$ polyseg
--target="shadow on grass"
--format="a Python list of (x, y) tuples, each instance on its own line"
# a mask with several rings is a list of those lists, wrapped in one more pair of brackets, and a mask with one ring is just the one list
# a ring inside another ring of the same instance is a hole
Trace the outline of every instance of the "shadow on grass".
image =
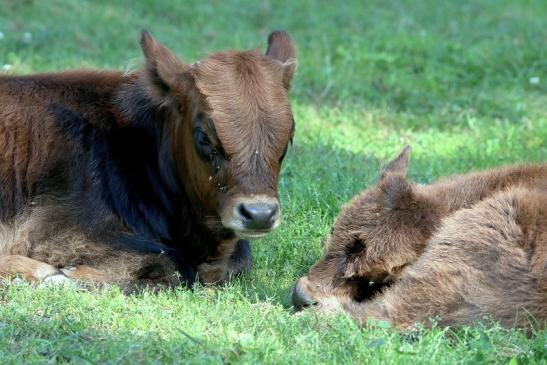
[[(508, 358), (519, 356), (524, 360), (541, 362), (545, 355), (544, 343), (545, 332), (538, 332), (530, 339), (520, 330), (504, 330), (498, 326), (482, 325), (454, 330), (436, 328), (405, 333), (381, 329), (366, 328), (360, 331), (351, 323), (340, 318), (331, 320), (306, 317), (272, 320), (276, 313), (264, 314), (265, 323), (257, 326), (255, 321), (263, 314), (250, 314), (248, 318), (240, 318), (231, 314), (220, 320), (207, 323), (207, 316), (200, 321), (184, 317), (187, 313), (163, 316), (157, 312), (159, 325), (137, 322), (141, 318), (150, 321), (155, 319), (129, 305), (123, 308), (109, 307), (99, 308), (98, 316), (85, 314), (79, 316), (70, 300), (61, 300), (53, 309), (45, 312), (43, 303), (35, 310), (22, 304), (16, 315), (4, 316), (0, 330), (0, 354), (4, 363), (112, 363), (116, 364), (167, 363), (279, 363), (281, 358), (303, 363), (333, 363), (341, 359), (387, 358), (394, 360), (402, 354), (413, 363), (438, 363), (446, 357), (461, 361), (463, 356), (468, 360), (478, 359), (482, 362), (507, 362)], [(93, 311), (92, 303), (83, 301), (79, 310)], [(162, 302), (146, 302), (154, 310), (162, 310)], [(117, 310), (113, 314), (114, 322), (102, 323), (111, 317), (107, 310)], [(50, 301), (55, 295), (46, 295)]]

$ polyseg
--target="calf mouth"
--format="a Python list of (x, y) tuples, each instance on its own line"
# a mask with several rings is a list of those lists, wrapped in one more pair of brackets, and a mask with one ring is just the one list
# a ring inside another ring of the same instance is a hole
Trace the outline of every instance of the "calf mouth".
[(274, 229), (270, 230), (267, 230), (263, 231), (259, 230), (255, 230), (251, 231), (247, 230), (234, 230), (235, 235), (239, 237), (239, 238), (251, 240), (256, 239), (262, 238), (266, 236), (271, 233)]

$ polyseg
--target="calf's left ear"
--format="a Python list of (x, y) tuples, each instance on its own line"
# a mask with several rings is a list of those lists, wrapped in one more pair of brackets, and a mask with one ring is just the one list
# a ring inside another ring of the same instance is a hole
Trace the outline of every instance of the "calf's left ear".
[(385, 179), (389, 173), (395, 173), (404, 176), (408, 175), (407, 174), (410, 159), (411, 147), (410, 145), (406, 145), (401, 151), (398, 156), (386, 165), (382, 170), (380, 176), (381, 180)]
[(384, 195), (384, 206), (390, 209), (407, 210), (415, 206), (416, 200), (412, 186), (406, 179), (404, 176), (396, 175), (388, 175), (380, 182), (379, 186)]
[(271, 33), (268, 38), (268, 47), (266, 53), (267, 56), (280, 62), (283, 68), (283, 84), (287, 91), (290, 87), (290, 83), (297, 65), (296, 58), (296, 49), (292, 38), (286, 31), (276, 30)]
[(146, 60), (145, 73), (146, 81), (154, 98), (161, 102), (166, 102), (170, 95), (183, 94), (188, 90), (191, 80), (190, 67), (182, 62), (167, 48), (155, 40), (148, 31), (143, 29), (140, 43)]

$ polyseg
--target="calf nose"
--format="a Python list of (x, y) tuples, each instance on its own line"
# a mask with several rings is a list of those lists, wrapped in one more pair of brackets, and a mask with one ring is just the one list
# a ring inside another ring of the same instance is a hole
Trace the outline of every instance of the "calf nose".
[(301, 277), (296, 283), (293, 289), (292, 296), (293, 307), (294, 306), (296, 310), (300, 310), (307, 307), (317, 304), (317, 303), (307, 292), (304, 287), (305, 285)]
[(272, 227), (275, 222), (274, 216), (275, 217), (279, 209), (278, 203), (251, 202), (249, 203), (241, 203), (239, 206), (238, 211), (241, 218), (246, 229), (255, 230), (268, 229)]

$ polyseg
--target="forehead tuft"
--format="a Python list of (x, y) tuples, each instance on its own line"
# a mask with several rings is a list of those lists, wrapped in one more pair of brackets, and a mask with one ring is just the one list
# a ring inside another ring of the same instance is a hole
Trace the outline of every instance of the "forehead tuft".
[[(231, 51), (214, 53), (209, 56), (195, 65), (198, 89), (205, 95), (215, 94), (226, 89), (218, 87), (234, 86), (238, 86), (243, 83), (249, 83), (253, 84), (258, 83), (262, 84), (266, 81), (272, 81), (281, 84), (280, 78), (282, 73), (282, 68), (274, 61), (255, 50), (240, 52)], [(237, 85), (227, 85), (235, 83)]]
[(253, 151), (269, 147), (275, 149), (284, 148), (284, 141), (288, 140), (292, 125), (292, 116), (286, 92), (282, 82), (282, 68), (280, 64), (255, 50), (243, 52), (220, 52), (212, 55), (195, 65), (196, 87), (205, 100), (209, 108), (209, 116), (215, 125), (216, 130), (225, 150), (232, 155), (241, 151), (241, 144), (236, 142), (243, 137), (247, 139)]
[(248, 51), (246, 52), (225, 52), (213, 54), (196, 65), (196, 85), (199, 91), (206, 99), (213, 111), (220, 112), (229, 107), (234, 108), (238, 106), (272, 108), (273, 104), (280, 101), (285, 93), (282, 84), (282, 69), (272, 60), (268, 59), (257, 51)]

